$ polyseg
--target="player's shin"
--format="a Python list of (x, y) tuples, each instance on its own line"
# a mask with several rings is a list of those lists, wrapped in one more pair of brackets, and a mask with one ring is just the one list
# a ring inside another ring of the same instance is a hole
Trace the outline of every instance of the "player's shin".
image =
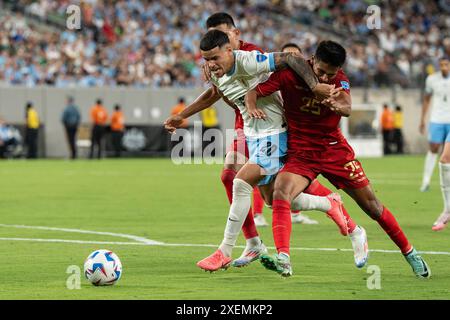
[(235, 178), (233, 185), (233, 199), (231, 204), (227, 223), (224, 234), (224, 238), (219, 248), (226, 256), (231, 256), (231, 253), (243, 224), (246, 217), (249, 211), (251, 204), (251, 196), (253, 188), (252, 186), (243, 180)]
[[(317, 196), (325, 196), (329, 195), (333, 192), (332, 191), (323, 185), (316, 179), (311, 182), (311, 183), (308, 187), (304, 192), (305, 193)], [(348, 233), (351, 234), (355, 229), (357, 225), (356, 224), (349, 215), (345, 207), (343, 205), (342, 207), (342, 211), (344, 215), (347, 222)]]
[(391, 239), (399, 248), (403, 254), (407, 254), (412, 250), (412, 246), (409, 242), (406, 236), (399, 225), (395, 218), (389, 210), (385, 207), (383, 207), (383, 212), (376, 220), (383, 229), (388, 235)]
[(231, 205), (232, 200), (233, 186), (233, 181), (237, 173), (235, 170), (231, 169), (223, 168), (221, 176), (221, 180), (225, 188), (227, 195), (227, 197)]
[(272, 228), (274, 239), (275, 245), (278, 253), (284, 253), (289, 255), (290, 251), (290, 237), (292, 228), (290, 211), (291, 209), (291, 205), (289, 201), (283, 200), (274, 199), (272, 204), (273, 212)]
[(422, 193), (423, 192), (428, 190), (433, 172), (435, 167), (436, 161), (438, 155), (437, 153), (433, 153), (430, 151), (428, 151), (425, 159), (423, 177), (421, 189)]
[(327, 212), (331, 207), (330, 201), (325, 197), (320, 196), (316, 196), (304, 193), (300, 193), (296, 198), (294, 198), (291, 204), (291, 210), (300, 210), (304, 211), (311, 210), (316, 210), (324, 212)]
[(444, 205), (444, 212), (449, 213), (450, 213), (450, 163), (444, 163), (440, 162), (439, 164), (440, 180), (441, 189), (443, 197)]

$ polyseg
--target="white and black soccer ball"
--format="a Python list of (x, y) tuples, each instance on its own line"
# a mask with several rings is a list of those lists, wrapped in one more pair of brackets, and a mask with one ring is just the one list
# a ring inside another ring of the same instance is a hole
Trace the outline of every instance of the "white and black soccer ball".
[(122, 273), (122, 266), (121, 262), (119, 258), (116, 254), (109, 250), (101, 249), (93, 252), (89, 255), (85, 261), (84, 266), (84, 273), (86, 277), (93, 285), (98, 286), (114, 285), (121, 277)]

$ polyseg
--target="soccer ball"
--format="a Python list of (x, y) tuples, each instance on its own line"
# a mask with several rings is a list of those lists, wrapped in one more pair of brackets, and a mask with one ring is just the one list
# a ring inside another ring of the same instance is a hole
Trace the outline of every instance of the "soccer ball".
[(93, 252), (89, 255), (85, 261), (84, 266), (84, 273), (86, 277), (93, 285), (98, 286), (114, 285), (120, 278), (122, 274), (122, 265), (120, 260), (118, 256), (114, 253), (108, 250), (101, 249)]

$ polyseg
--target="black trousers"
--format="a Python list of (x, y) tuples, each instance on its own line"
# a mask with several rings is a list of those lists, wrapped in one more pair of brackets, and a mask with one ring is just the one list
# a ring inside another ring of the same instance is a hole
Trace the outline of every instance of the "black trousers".
[(384, 130), (382, 131), (383, 135), (383, 138), (384, 154), (391, 154), (392, 152), (391, 147), (392, 139), (392, 135), (393, 131), (391, 130)]
[(75, 127), (69, 126), (65, 126), (65, 128), (67, 140), (71, 154), (71, 158), (74, 159), (78, 158), (77, 157), (76, 139), (76, 135), (78, 130), (78, 128), (76, 125)]
[(27, 158), (30, 159), (36, 159), (38, 154), (38, 129), (27, 128), (26, 130), (26, 134), (25, 143), (27, 147)]
[(105, 127), (100, 125), (94, 125), (93, 129), (92, 130), (91, 139), (90, 158), (93, 159), (94, 157), (94, 150), (96, 146), (97, 148), (97, 157), (99, 160), (102, 156), (102, 152), (103, 146), (102, 148), (103, 142), (103, 138), (105, 130)]
[(121, 155), (122, 147), (122, 143), (123, 131), (112, 131), (112, 142), (114, 150), (114, 156), (116, 157), (120, 157)]
[(393, 143), (396, 147), (396, 153), (401, 154), (405, 153), (403, 149), (404, 143), (402, 131), (402, 130), (398, 128), (395, 128), (393, 132)]

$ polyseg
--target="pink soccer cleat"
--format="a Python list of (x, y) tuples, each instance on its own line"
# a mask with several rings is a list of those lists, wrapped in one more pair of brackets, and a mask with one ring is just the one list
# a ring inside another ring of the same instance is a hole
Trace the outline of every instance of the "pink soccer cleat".
[(331, 193), (333, 194), (328, 195), (327, 198), (330, 202), (331, 206), (331, 210), (327, 211), (327, 216), (335, 222), (338, 226), (340, 231), (343, 236), (347, 236), (348, 234), (348, 228), (347, 221), (343, 213), (342, 207), (343, 203), (339, 194), (335, 193)]
[(231, 257), (227, 257), (223, 254), (221, 250), (217, 249), (214, 253), (200, 261), (197, 264), (198, 267), (206, 271), (210, 271), (211, 272), (216, 271), (220, 269), (226, 269), (229, 267), (232, 260)]
[(444, 229), (449, 221), (450, 221), (450, 213), (443, 212), (438, 218), (434, 224), (433, 223), (432, 230), (435, 231), (440, 231)]

